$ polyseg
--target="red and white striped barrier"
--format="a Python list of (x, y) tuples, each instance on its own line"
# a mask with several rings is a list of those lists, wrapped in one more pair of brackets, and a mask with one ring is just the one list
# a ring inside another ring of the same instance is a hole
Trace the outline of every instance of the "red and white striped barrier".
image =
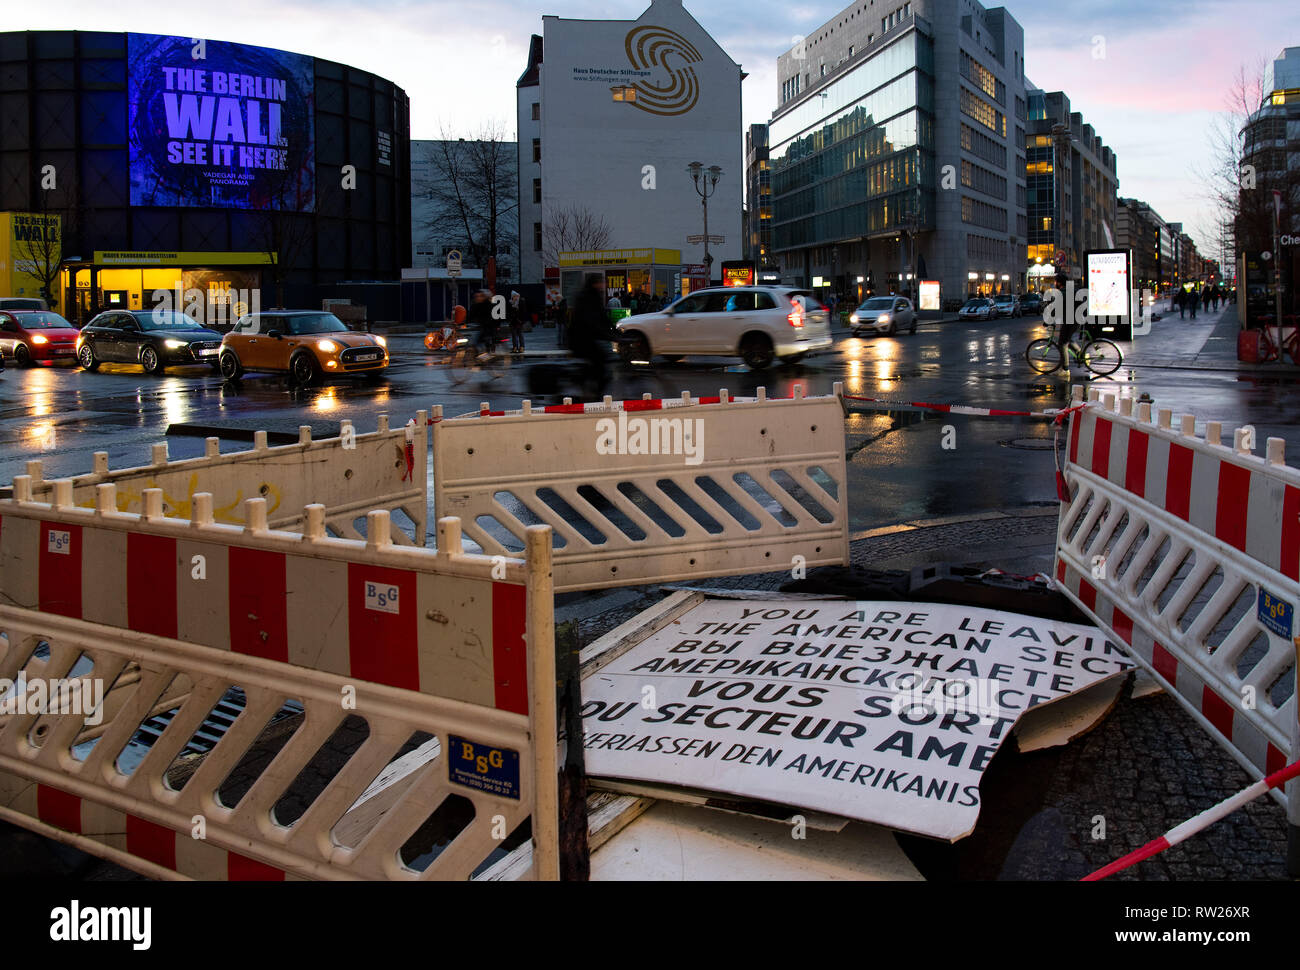
[[(1153, 424), (1150, 404), (1099, 396), (1094, 389), (1090, 403), (1071, 417), (1064, 493), (1058, 530), (1056, 577), (1063, 591), (1118, 642), (1127, 643), (1133, 655), (1256, 780), (1274, 775), (1300, 755), (1296, 692), (1295, 613), (1300, 601), (1300, 470), (1285, 466), (1283, 441), (1270, 438), (1263, 458), (1254, 454), (1251, 430), (1238, 429), (1231, 448), (1220, 443), (1221, 428), (1211, 422), (1206, 439), (1197, 437), (1194, 417), (1186, 415), (1174, 431), (1170, 411), (1161, 410)], [(1294, 783), (1272, 794), (1287, 807), (1292, 827), (1300, 825), (1300, 793)]]
[[(323, 506), (308, 506), (303, 537), (266, 530), (265, 499), (248, 500), (249, 526), (229, 526), (211, 521), (211, 496), (196, 496), (194, 521), (167, 519), (157, 509), (162, 497), (158, 490), (146, 490), (144, 517), (113, 511), (115, 485), (99, 485), (100, 510), (58, 506), (59, 482), (54, 508), (25, 501), (28, 485), (22, 475), (15, 482), (16, 503), (0, 503), (0, 587), (8, 604), (418, 691), (451, 690), (455, 699), (527, 713), (524, 660), (525, 592), (520, 561), (501, 559), (500, 580), (483, 583), (469, 595), (442, 576), (438, 557), (430, 551), (392, 545), (387, 511), (369, 513), (370, 540), (364, 546), (325, 535)], [(462, 640), (480, 644), (484, 655), (465, 657)]]
[[(20, 711), (0, 715), (0, 817), (158, 877), (235, 878), (465, 878), (500, 844), (492, 820), (499, 816), (511, 831), (529, 817), (543, 851), (537, 875), (557, 878), (556, 714), (549, 529), (528, 530), (525, 559), (466, 555), (455, 518), (439, 522), (439, 551), (393, 545), (387, 510), (369, 512), (365, 542), (326, 536), (324, 506), (308, 506), (303, 536), (267, 529), (265, 499), (247, 501), (242, 528), (213, 522), (211, 494), (194, 495), (194, 520), (163, 517), (161, 489), (145, 490), (142, 514), (116, 512), (115, 485), (99, 484), (93, 511), (74, 506), (71, 481), (53, 482), (52, 504), (31, 501), (31, 479), (21, 475), (0, 508), (0, 680), (66, 677), (83, 655), (106, 687), (104, 727), (91, 737), (83, 712)], [(274, 806), (352, 713), (366, 721), (368, 736), (292, 827), (274, 821)], [(476, 818), (423, 874), (397, 861), (397, 852), (447, 796), (469, 798)], [(303, 706), (303, 721), (234, 809), (218, 793), (288, 699)], [(170, 787), (167, 770), (219, 700), (237, 688), (247, 705), (178, 794)], [(146, 721), (168, 709), (174, 716), (126, 781), (115, 759)], [(431, 739), (415, 760), (401, 751), (419, 733)], [(206, 835), (189, 832), (195, 816), (205, 819)], [(34, 651), (48, 643), (48, 660)]]
[(1265, 778), (1181, 824), (1151, 842), (1090, 874), (1081, 880), (1087, 882), (1098, 881), (1154, 856), (1182, 842), (1270, 791), (1281, 787), (1287, 782), (1300, 776), (1300, 762), (1296, 762)]

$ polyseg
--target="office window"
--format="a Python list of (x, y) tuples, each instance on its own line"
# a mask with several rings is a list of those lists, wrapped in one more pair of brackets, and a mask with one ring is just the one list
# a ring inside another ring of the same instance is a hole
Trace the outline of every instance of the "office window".
[(826, 74), (826, 65), (823, 63), (820, 67), (820, 76), (824, 78)]
[(536, 138), (532, 140), (532, 159), (534, 163), (540, 163), (541, 159), (541, 140)]
[(534, 204), (540, 204), (542, 200), (542, 195), (541, 178), (533, 179), (533, 200)]
[(854, 55), (855, 51), (855, 46), (850, 44), (848, 51), (848, 55), (851, 59)]
[(533, 103), (531, 107), (531, 116), (532, 120), (540, 120), (540, 103)]
[(535, 252), (542, 252), (542, 225), (539, 221), (534, 224), (533, 232), (534, 238), (533, 247)]

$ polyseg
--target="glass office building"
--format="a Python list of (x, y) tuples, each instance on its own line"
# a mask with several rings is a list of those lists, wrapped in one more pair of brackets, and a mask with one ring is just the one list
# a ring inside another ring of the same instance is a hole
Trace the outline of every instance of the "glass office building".
[(770, 130), (773, 195), (773, 247), (784, 252), (824, 240), (908, 230), (915, 218), (921, 229), (932, 229), (934, 184), (933, 49), (930, 38), (915, 30), (893, 42), (860, 68), (826, 87), (822, 92), (772, 122)]
[(1010, 292), (1024, 286), (1023, 31), (1004, 9), (986, 10), (973, 0), (923, 0), (888, 5), (868, 0), (849, 6), (777, 60), (781, 103), (768, 125), (772, 182), (772, 252), (780, 261), (783, 280), (850, 299), (891, 292), (916, 294), (919, 280), (939, 281), (944, 299), (960, 298), (974, 292)]

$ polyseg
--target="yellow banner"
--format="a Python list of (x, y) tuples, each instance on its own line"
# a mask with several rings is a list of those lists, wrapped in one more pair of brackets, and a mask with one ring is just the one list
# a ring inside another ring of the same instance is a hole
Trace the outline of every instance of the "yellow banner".
[(659, 249), (636, 249), (562, 252), (558, 254), (559, 266), (566, 267), (627, 265), (645, 264), (672, 265), (680, 264), (681, 255), (679, 250)]
[(230, 265), (265, 265), (275, 263), (273, 255), (263, 252), (140, 251), (94, 251), (94, 261), (95, 265), (142, 266)]

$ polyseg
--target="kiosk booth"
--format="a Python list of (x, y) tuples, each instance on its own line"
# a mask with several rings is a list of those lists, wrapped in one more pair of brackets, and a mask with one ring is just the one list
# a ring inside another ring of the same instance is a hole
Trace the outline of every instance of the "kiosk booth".
[(604, 275), (607, 298), (617, 296), (624, 303), (630, 294), (639, 293), (672, 299), (679, 295), (674, 282), (682, 271), (681, 250), (653, 248), (562, 252), (558, 255), (560, 272), (560, 291), (571, 307), (588, 274), (597, 273)]

